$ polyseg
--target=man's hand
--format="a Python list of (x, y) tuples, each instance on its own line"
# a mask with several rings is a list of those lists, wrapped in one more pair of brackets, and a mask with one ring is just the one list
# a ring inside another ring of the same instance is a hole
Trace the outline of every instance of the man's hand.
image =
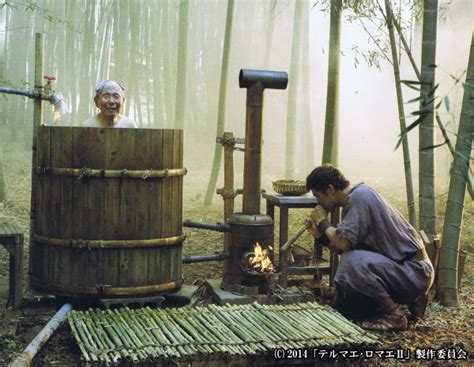
[(328, 214), (322, 205), (318, 204), (317, 204), (311, 213), (311, 218), (315, 225), (317, 226), (322, 220), (327, 219), (327, 216)]

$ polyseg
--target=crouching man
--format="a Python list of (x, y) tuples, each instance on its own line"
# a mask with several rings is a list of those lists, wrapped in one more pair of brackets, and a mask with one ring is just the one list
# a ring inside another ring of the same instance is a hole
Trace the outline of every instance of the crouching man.
[[(407, 304), (414, 322), (423, 316), (426, 307), (427, 293), (433, 282), (434, 276), (433, 267), (426, 253), (422, 240), (414, 228), (403, 218), (401, 214), (374, 189), (363, 183), (353, 186), (338, 169), (331, 165), (325, 164), (314, 169), (307, 177), (306, 186), (319, 201), (308, 220), (310, 224), (309, 231), (316, 238), (327, 237), (330, 247), (341, 254), (340, 261), (335, 277), (336, 293), (335, 306), (340, 312), (353, 319), (363, 319), (360, 326), (369, 330), (385, 331), (405, 330), (407, 326), (407, 318), (397, 304)], [(335, 228), (327, 219), (327, 214), (340, 205), (343, 209), (343, 220)]]

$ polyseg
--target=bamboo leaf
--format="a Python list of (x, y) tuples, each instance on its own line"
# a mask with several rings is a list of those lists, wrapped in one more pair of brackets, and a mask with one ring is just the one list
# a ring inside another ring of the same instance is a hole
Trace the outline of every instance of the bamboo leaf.
[(429, 97), (433, 96), (439, 85), (439, 83), (435, 85), (430, 91), (427, 96)]
[(408, 86), (409, 88), (419, 92), (422, 90), (420, 88), (416, 87), (415, 86), (410, 84), (406, 84), (407, 88)]
[(399, 139), (394, 150), (397, 150), (398, 148), (401, 144), (407, 137), (407, 133), (406, 130), (404, 131), (400, 134)]
[(395, 150), (399, 147), (401, 143), (405, 140), (409, 131), (410, 131), (420, 124), (426, 117), (429, 113), (425, 113), (421, 114), (422, 111), (415, 111), (415, 112), (411, 114), (415, 115), (419, 115), (421, 116), (417, 119), (411, 124), (399, 135), (399, 139), (396, 145)]
[(464, 70), (459, 77), (457, 77), (451, 74), (449, 76), (455, 81), (455, 85), (456, 84), (460, 82), (462, 77), (466, 71), (467, 70)]
[(412, 99), (404, 103), (407, 104), (419, 101), (423, 99), (425, 97), (421, 96), (419, 96), (417, 97)]
[(450, 109), (450, 102), (448, 96), (445, 96), (443, 99), (445, 106), (446, 109), (449, 113)]
[(423, 83), (417, 80), (400, 80), (400, 82), (408, 86), (409, 85), (420, 85)]
[(430, 106), (436, 98), (436, 96), (434, 96), (430, 98), (429, 97), (421, 100), (422, 101), (421, 104), (423, 106)]
[(419, 115), (421, 116), (406, 128), (406, 132), (408, 132), (420, 124), (426, 118), (428, 114), (422, 114), (424, 115)]
[(418, 110), (420, 111), (415, 111), (411, 113), (411, 115), (416, 116), (421, 115), (419, 116), (424, 116), (430, 114), (431, 111), (429, 110)]
[(420, 151), (432, 150), (433, 149), (444, 145), (447, 144), (447, 141), (443, 141), (445, 142), (438, 144), (426, 147), (420, 149)]

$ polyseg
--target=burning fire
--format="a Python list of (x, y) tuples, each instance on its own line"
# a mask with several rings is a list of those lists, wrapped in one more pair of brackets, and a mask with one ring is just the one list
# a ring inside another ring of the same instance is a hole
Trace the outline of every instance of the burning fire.
[(259, 272), (272, 272), (274, 269), (273, 265), (268, 255), (273, 248), (269, 245), (268, 248), (263, 249), (259, 243), (257, 242), (254, 247), (254, 252), (255, 256), (249, 258), (249, 262), (251, 267)]

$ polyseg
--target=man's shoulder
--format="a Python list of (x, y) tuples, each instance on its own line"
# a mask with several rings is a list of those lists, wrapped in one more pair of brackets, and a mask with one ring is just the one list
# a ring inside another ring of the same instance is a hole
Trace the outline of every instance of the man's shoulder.
[(119, 121), (116, 125), (116, 127), (123, 128), (137, 128), (137, 126), (134, 120), (126, 116), (121, 116), (120, 120)]
[(349, 200), (352, 202), (356, 202), (365, 201), (371, 198), (374, 198), (379, 196), (379, 194), (375, 189), (368, 185), (364, 183), (359, 183), (353, 187), (349, 195)]
[(375, 189), (368, 185), (364, 183), (361, 183), (357, 184), (351, 189), (350, 194), (352, 196), (364, 195), (368, 193), (375, 193), (376, 191)]
[(100, 127), (100, 126), (95, 116), (91, 118), (84, 121), (82, 124), (83, 127)]

